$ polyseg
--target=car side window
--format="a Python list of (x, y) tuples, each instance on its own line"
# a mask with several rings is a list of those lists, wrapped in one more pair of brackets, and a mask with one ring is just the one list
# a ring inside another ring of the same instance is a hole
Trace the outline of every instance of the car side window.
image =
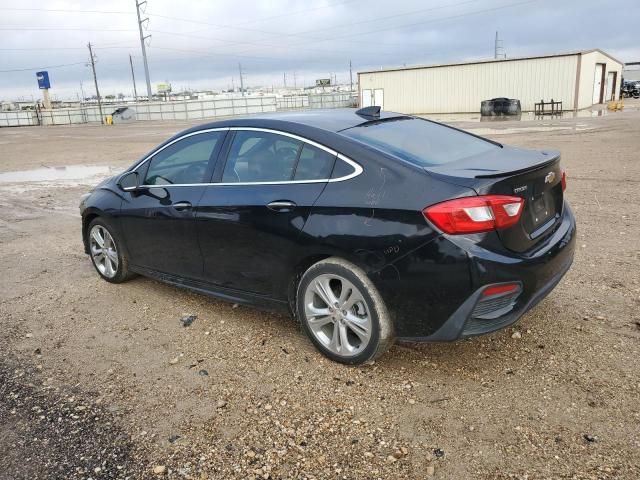
[(257, 131), (245, 131), (241, 130), (236, 132), (229, 152), (222, 179), (222, 183), (257, 182), (266, 182), (289, 181), (293, 176), (296, 162), (302, 146), (302, 142), (292, 138), (274, 133)]
[(225, 132), (217, 131), (191, 135), (167, 147), (152, 157), (149, 163), (144, 183), (146, 185), (161, 185), (202, 183), (206, 181), (204, 177), (211, 157), (217, 145), (222, 139)]
[(294, 180), (320, 180), (329, 178), (335, 161), (335, 155), (309, 144), (305, 144), (300, 154), (298, 162), (295, 171)]

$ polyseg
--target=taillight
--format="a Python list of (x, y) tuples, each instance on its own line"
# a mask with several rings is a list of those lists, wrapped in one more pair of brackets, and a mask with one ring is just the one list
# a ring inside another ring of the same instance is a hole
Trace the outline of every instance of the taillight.
[(509, 228), (519, 221), (524, 205), (524, 199), (520, 197), (497, 195), (483, 195), (485, 196), (465, 197), (443, 202), (423, 209), (423, 215), (441, 230), (449, 234), (479, 233), (493, 230)]
[(561, 183), (563, 193), (566, 190), (567, 186), (567, 182), (566, 171), (564, 170), (562, 170)]

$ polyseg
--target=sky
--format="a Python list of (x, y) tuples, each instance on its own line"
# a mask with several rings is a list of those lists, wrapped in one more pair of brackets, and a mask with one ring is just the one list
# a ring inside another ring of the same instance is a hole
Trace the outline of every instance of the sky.
[[(239, 62), (242, 66), (245, 86), (282, 87), (286, 79), (287, 86), (310, 86), (318, 79), (335, 75), (339, 83), (349, 83), (349, 61), (353, 64), (354, 80), (358, 71), (404, 65), (444, 63), (493, 58), (495, 34), (498, 30), (506, 56), (513, 57), (600, 48), (623, 62), (640, 61), (640, 44), (637, 33), (640, 23), (640, 2), (612, 2), (608, 0), (349, 0), (148, 0), (143, 13), (146, 40), (151, 83), (154, 93), (158, 83), (171, 82), (174, 91), (185, 89), (225, 89), (239, 84)], [(75, 99), (83, 90), (86, 97), (95, 94), (87, 46), (90, 41), (95, 49), (96, 67), (101, 95), (133, 93), (129, 56), (133, 58), (138, 94), (146, 94), (146, 89), (136, 12), (136, 0), (72, 1), (0, 0), (0, 100), (40, 98), (35, 72), (48, 69), (53, 99)]]

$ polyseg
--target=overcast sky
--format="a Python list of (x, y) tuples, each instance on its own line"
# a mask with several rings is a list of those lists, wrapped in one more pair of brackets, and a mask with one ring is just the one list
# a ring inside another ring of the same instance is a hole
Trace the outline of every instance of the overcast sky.
[[(238, 62), (242, 63), (246, 84), (253, 86), (282, 86), (285, 71), (288, 84), (306, 85), (334, 73), (340, 82), (349, 82), (349, 60), (355, 71), (388, 66), (450, 62), (493, 57), (495, 31), (499, 30), (508, 57), (600, 48), (623, 61), (640, 61), (640, 1), (612, 2), (607, 0), (323, 0), (149, 0), (144, 17), (150, 17), (145, 35), (150, 35), (148, 54), (151, 81), (154, 92), (158, 82), (170, 82), (175, 90), (186, 88), (226, 88), (239, 81)], [(40, 97), (34, 72), (39, 69), (49, 70), (54, 98), (76, 98), (82, 80), (86, 96), (96, 93), (87, 63), (89, 40), (95, 47), (101, 94), (133, 93), (128, 54), (133, 56), (138, 93), (146, 92), (134, 0), (72, 1), (0, 0), (0, 99)]]

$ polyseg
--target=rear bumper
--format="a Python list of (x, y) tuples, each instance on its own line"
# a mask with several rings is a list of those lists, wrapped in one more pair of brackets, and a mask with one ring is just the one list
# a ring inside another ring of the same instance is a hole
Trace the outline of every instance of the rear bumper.
[[(575, 246), (576, 226), (574, 217), (569, 207), (565, 205), (562, 221), (553, 234), (535, 251), (525, 256), (506, 253), (498, 253), (483, 249), (480, 243), (472, 242), (462, 237), (448, 237), (451, 241), (468, 254), (472, 291), (447, 319), (441, 323), (435, 331), (427, 335), (400, 335), (399, 340), (418, 342), (443, 342), (492, 332), (511, 325), (548, 295), (567, 272), (572, 264)], [(523, 289), (507, 311), (493, 318), (477, 318), (473, 316), (483, 291), (488, 285), (499, 284), (505, 282), (519, 282)]]

